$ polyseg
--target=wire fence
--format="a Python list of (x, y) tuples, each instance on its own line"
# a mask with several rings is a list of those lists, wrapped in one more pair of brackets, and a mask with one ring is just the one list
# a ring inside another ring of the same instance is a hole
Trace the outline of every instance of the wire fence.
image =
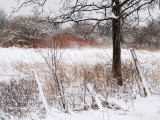
[[(36, 110), (37, 114), (45, 115), (45, 109), (41, 99), (39, 95), (39, 92), (37, 84), (33, 76), (31, 77), (25, 77), (13, 75), (11, 80), (6, 82), (1, 80), (0, 85), (0, 109), (4, 112), (11, 115), (15, 115), (20, 117), (29, 115), (27, 114)], [(70, 86), (64, 84), (63, 88), (66, 88), (61, 91), (58, 91), (57, 86), (43, 86), (43, 90), (47, 101), (49, 106), (53, 107), (65, 112), (69, 110), (73, 110), (74, 111), (78, 110), (82, 110), (86, 104), (89, 105), (93, 105), (94, 103), (92, 97), (86, 89), (85, 84), (81, 84), (73, 86), (74, 85)], [(127, 81), (124, 82), (124, 86), (121, 89), (121, 91), (118, 91), (115, 87), (115, 82), (117, 82), (111, 81), (108, 83), (98, 84), (94, 87), (98, 94), (100, 94), (106, 98), (109, 97), (116, 97), (117, 95), (118, 94), (123, 95), (124, 98), (127, 99), (131, 98), (133, 93), (131, 93), (133, 88), (137, 86), (135, 84), (131, 87), (131, 83)], [(157, 81), (157, 83), (149, 83), (149, 87), (150, 91), (155, 91), (151, 93), (154, 94), (160, 94), (160, 82)], [(42, 81), (42, 85), (46, 85), (46, 83)], [(122, 93), (124, 94), (120, 94), (120, 92)], [(61, 92), (61, 94), (58, 93)]]
[[(24, 116), (31, 112), (35, 111), (39, 111), (39, 113), (44, 113), (45, 111), (42, 101), (40, 97), (38, 87), (36, 81), (31, 77), (27, 78), (27, 77), (17, 80), (17, 76), (15, 80), (13, 76), (11, 80), (6, 82), (2, 81), (0, 84), (0, 109), (4, 112), (13, 115), (20, 116)], [(48, 90), (49, 89), (44, 88), (44, 94), (49, 106), (52, 107), (56, 108), (62, 111), (65, 111), (69, 109), (75, 110), (82, 109), (82, 105), (84, 98), (84, 88), (81, 84), (80, 86), (74, 86), (66, 88), (66, 90), (62, 92), (64, 93), (60, 95), (59, 96), (56, 85), (53, 87), (52, 91)], [(62, 99), (65, 104), (65, 109), (63, 106)]]

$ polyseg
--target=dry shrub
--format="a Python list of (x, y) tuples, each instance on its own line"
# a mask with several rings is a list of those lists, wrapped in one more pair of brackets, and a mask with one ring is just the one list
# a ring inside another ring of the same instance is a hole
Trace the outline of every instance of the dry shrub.
[(74, 48), (89, 47), (87, 46), (92, 47), (96, 47), (103, 46), (103, 45), (97, 42), (89, 40), (82, 38), (72, 36), (72, 35), (59, 34), (57, 35), (56, 35), (49, 39), (41, 40), (41, 42), (36, 41), (38, 42), (36, 43), (35, 43), (37, 47), (48, 48), (54, 48), (55, 44), (56, 42), (58, 46), (60, 48)]
[[(16, 46), (21, 47), (31, 47), (35, 48), (37, 47), (36, 44), (38, 42), (40, 42), (47, 38), (52, 36), (53, 35), (55, 31), (57, 31), (55, 27), (49, 23), (45, 21), (42, 21), (42, 19), (38, 17), (34, 16), (28, 16), (24, 17), (22, 16), (19, 16), (12, 18), (5, 27), (5, 30), (3, 32), (3, 36), (1, 37), (2, 41), (2, 44), (0, 44), (4, 47)], [(39, 22), (40, 21), (42, 22)]]
[(127, 60), (122, 62), (122, 71), (124, 86), (123, 85), (123, 90), (119, 92), (119, 90), (117, 86), (117, 81), (113, 78), (112, 73), (112, 64), (97, 64), (93, 66), (87, 67), (82, 68), (83, 70), (81, 74), (84, 75), (80, 77), (83, 78), (80, 80), (84, 80), (86, 84), (87, 83), (93, 83), (94, 85), (95, 90), (102, 95), (107, 99), (109, 97), (116, 97), (119, 95), (117, 94), (123, 93), (120, 95), (129, 94), (133, 91), (133, 88), (137, 78), (136, 75), (137, 75), (135, 70), (134, 65), (131, 60)]
[(160, 48), (160, 37), (147, 34), (145, 34), (137, 36), (134, 42), (130, 43), (130, 46), (134, 48), (141, 49), (156, 50)]
[(61, 48), (73, 48), (90, 47), (99, 47), (106, 46), (102, 44), (94, 41), (89, 40), (82, 38), (71, 36), (72, 35), (58, 34), (60, 35), (56, 35), (51, 38), (33, 39), (29, 41), (7, 41), (2, 43), (2, 46), (5, 47), (15, 46), (20, 47), (38, 48), (54, 48), (55, 41), (57, 44), (58, 42), (58, 47)]
[(1, 82), (0, 85), (0, 108), (3, 112), (8, 114), (8, 118), (11, 115), (16, 116), (19, 118), (25, 117), (35, 110), (38, 110), (42, 112), (43, 114), (42, 104), (39, 100), (39, 96), (38, 92), (37, 85), (35, 82), (35, 80), (29, 79), (22, 79), (22, 78), (18, 80), (13, 79), (7, 82)]
[[(118, 93), (117, 82), (112, 76), (112, 66), (111, 61), (109, 61), (105, 63), (101, 63), (93, 65), (85, 64), (80, 64), (68, 65), (60, 61), (57, 67), (56, 76), (59, 82), (60, 86), (60, 91), (62, 95), (63, 96), (67, 95), (66, 92), (70, 89), (72, 89), (72, 86), (83, 87), (81, 88), (85, 87), (86, 83), (93, 83), (94, 85), (95, 90), (106, 98), (109, 97), (116, 97)], [(56, 96), (62, 96), (60, 95), (59, 95), (56, 82), (51, 70), (44, 64), (41, 64), (39, 67), (36, 63), (32, 66), (27, 66), (29, 70), (30, 67), (36, 67), (37, 72), (40, 79), (44, 80), (40, 82), (42, 82), (44, 86), (43, 86), (45, 93), (48, 96), (47, 99), (50, 105), (54, 106), (56, 102), (57, 103), (61, 101), (57, 100)], [(126, 93), (132, 92), (135, 83), (138, 78), (136, 77), (137, 75), (135, 70), (134, 65), (131, 60), (126, 60), (122, 62), (122, 68), (123, 80), (124, 84), (122, 93)], [(55, 106), (59, 109), (63, 106), (61, 105), (59, 106)], [(26, 69), (25, 72), (27, 71)], [(61, 104), (63, 103), (58, 103)]]
[(17, 41), (19, 40), (13, 41), (6, 41), (1, 43), (2, 47), (13, 47), (11, 46), (26, 48), (39, 48), (40, 46), (39, 45), (43, 44), (43, 40), (45, 39), (33, 39), (29, 41)]
[[(91, 83), (94, 84), (94, 89), (95, 87), (96, 92), (102, 95), (106, 98), (110, 97), (114, 97), (118, 96), (118, 94), (122, 93), (121, 95), (125, 94), (129, 96), (130, 98), (133, 97), (128, 95), (131, 94), (132, 94), (133, 90), (136, 85), (136, 80), (138, 80), (136, 71), (135, 70), (134, 65), (131, 60), (127, 60), (122, 63), (122, 70), (124, 86), (123, 85), (123, 90), (119, 92), (119, 90), (117, 86), (117, 82), (112, 76), (112, 66), (110, 63), (112, 62), (105, 64), (103, 63), (94, 65), (82, 64), (70, 66), (64, 65), (60, 66), (61, 67), (56, 70), (58, 70), (57, 75), (59, 81), (61, 81), (61, 85), (66, 87), (63, 90), (63, 92), (67, 92), (67, 90), (72, 88), (73, 85), (77, 85), (77, 88), (80, 84), (81, 85), (85, 87), (87, 83)], [(51, 80), (50, 78), (46, 86), (50, 86), (49, 84), (53, 83), (54, 79), (51, 83), (50, 79)], [(52, 87), (54, 90), (51, 91), (55, 91), (55, 89), (56, 88)], [(127, 99), (129, 98), (124, 98)], [(62, 82), (63, 80), (63, 84)]]

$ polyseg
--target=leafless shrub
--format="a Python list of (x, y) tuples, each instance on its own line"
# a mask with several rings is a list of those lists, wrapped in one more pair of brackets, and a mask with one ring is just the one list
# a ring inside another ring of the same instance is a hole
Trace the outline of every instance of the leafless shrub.
[(44, 40), (49, 37), (50, 37), (57, 32), (53, 25), (47, 22), (42, 20), (43, 19), (35, 16), (30, 16), (26, 17), (22, 16), (17, 16), (10, 20), (8, 24), (6, 25), (6, 29), (4, 33), (3, 47), (4, 46), (6, 47), (15, 45), (16, 46), (21, 45), (31, 47), (29, 46), (32, 42), (33, 43), (37, 41), (40, 42), (40, 40)]
[[(119, 93), (120, 95), (117, 85), (116, 80), (113, 79), (112, 72), (112, 65), (110, 64), (98, 64), (93, 67), (94, 68), (89, 69), (90, 72), (84, 72), (84, 74), (88, 73), (87, 75), (89, 82), (94, 83), (95, 90), (100, 94), (104, 96), (107, 100), (108, 97), (118, 97)], [(135, 83), (135, 81), (134, 80), (138, 78), (135, 78), (136, 74), (135, 69), (134, 71), (134, 66), (130, 60), (123, 62), (122, 66), (123, 80), (124, 83), (123, 90), (119, 91), (121, 92), (121, 95), (128, 94), (132, 94), (128, 92), (132, 92), (133, 88), (133, 86)], [(128, 97), (127, 99), (129, 99)]]
[(13, 79), (8, 82), (1, 82), (0, 85), (0, 108), (9, 118), (12, 114), (12, 116), (16, 116), (19, 118), (26, 117), (32, 112), (35, 110), (38, 110), (42, 112), (42, 114), (44, 110), (40, 108), (42, 108), (42, 104), (39, 100), (37, 85), (35, 82), (36, 81), (31, 79), (29, 80), (25, 79), (15, 80), (17, 79)]
[[(124, 39), (130, 40), (129, 39), (131, 38), (131, 41), (127, 44), (125, 43), (126, 46), (129, 47), (140, 49), (154, 50), (158, 50), (160, 47), (160, 30), (159, 23), (160, 25), (160, 21), (158, 18), (153, 20), (148, 20), (148, 22), (146, 26), (142, 27), (143, 26), (139, 27), (135, 27), (134, 29), (134, 27), (126, 28), (125, 26), (124, 31), (124, 35), (125, 33)], [(128, 37), (129, 34), (131, 37)]]
[(64, 85), (64, 81), (63, 79), (64, 75), (63, 72), (62, 74), (59, 66), (60, 62), (60, 59), (62, 54), (59, 48), (58, 42), (56, 41), (54, 41), (53, 44), (53, 49), (48, 49), (47, 53), (44, 54), (46, 55), (42, 54), (42, 55), (45, 60), (46, 64), (49, 69), (49, 74), (50, 72), (51, 79), (47, 82), (50, 87), (52, 88), (51, 91), (54, 91), (55, 94), (61, 98), (59, 100), (60, 104), (65, 111), (66, 109), (66, 105), (65, 98), (63, 96), (65, 95), (64, 91), (66, 88), (65, 83)]
[(155, 36), (157, 37), (151, 35), (143, 34), (145, 35), (141, 35), (136, 38), (136, 40), (132, 43), (134, 44), (132, 44), (134, 48), (143, 49), (155, 50), (160, 48), (160, 37)]

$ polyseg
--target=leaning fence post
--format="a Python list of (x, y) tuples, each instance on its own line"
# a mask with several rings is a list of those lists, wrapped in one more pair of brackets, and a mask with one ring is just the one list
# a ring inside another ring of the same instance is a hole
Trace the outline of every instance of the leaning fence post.
[(103, 110), (103, 107), (101, 101), (96, 93), (96, 92), (93, 87), (91, 83), (87, 83), (86, 86), (90, 94), (91, 94), (95, 101), (97, 106), (98, 106), (99, 109)]
[(46, 111), (47, 114), (49, 112), (47, 100), (46, 99), (43, 92), (42, 87), (37, 74), (35, 69), (34, 71), (33, 69), (33, 74), (36, 81), (38, 87), (39, 95), (40, 99), (41, 99)]
[(151, 95), (146, 82), (142, 74), (139, 70), (140, 70), (137, 57), (135, 52), (134, 49), (129, 50), (131, 51), (132, 58), (133, 58), (136, 69), (137, 73), (141, 83), (143, 84), (143, 89), (146, 97), (147, 96), (151, 96)]

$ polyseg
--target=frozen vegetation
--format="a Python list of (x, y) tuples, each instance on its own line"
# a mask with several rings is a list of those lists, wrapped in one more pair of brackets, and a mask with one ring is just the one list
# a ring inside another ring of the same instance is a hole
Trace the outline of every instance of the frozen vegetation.
[[(149, 92), (151, 92), (151, 96), (147, 97), (138, 93), (143, 90), (138, 88), (138, 84), (140, 87), (144, 86), (140, 82), (135, 71), (132, 57), (129, 49), (122, 49), (122, 57), (124, 80), (125, 83), (123, 87), (116, 88), (113, 78), (109, 77), (112, 58), (112, 48), (109, 47), (105, 49), (103, 48), (64, 49), (25, 49), (13, 47), (11, 48), (0, 48), (0, 77), (1, 84), (0, 87), (1, 91), (0, 96), (1, 104), (0, 119), (23, 119), (28, 120), (32, 119), (37, 120), (37, 119), (54, 120), (160, 120), (160, 82), (159, 69), (160, 65), (159, 60), (160, 58), (159, 51), (152, 52), (143, 50), (135, 50), (138, 59), (141, 75), (146, 82), (145, 85), (149, 88)], [(27, 86), (32, 91), (27, 91)], [(14, 104), (7, 104), (11, 102)], [(108, 72), (108, 76), (104, 76), (107, 74)], [(28, 99), (28, 102), (25, 100)], [(17, 98), (13, 97), (17, 96)]]

